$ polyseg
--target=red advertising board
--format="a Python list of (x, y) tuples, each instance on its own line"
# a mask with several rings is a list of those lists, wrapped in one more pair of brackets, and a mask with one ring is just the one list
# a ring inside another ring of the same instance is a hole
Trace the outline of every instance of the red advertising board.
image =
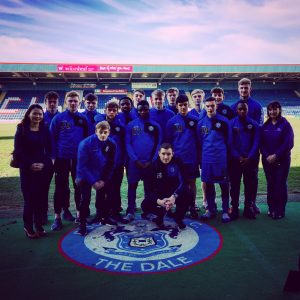
[(58, 64), (57, 67), (57, 71), (60, 72), (89, 72), (110, 73), (129, 73), (133, 71), (133, 66), (131, 65), (100, 65), (80, 64)]
[(127, 90), (125, 89), (97, 89), (93, 92), (95, 92), (95, 94), (127, 94)]

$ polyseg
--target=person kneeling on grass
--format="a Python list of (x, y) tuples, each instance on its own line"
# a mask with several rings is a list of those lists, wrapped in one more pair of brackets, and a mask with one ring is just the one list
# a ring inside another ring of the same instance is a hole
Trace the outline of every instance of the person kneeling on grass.
[(175, 221), (180, 229), (184, 229), (186, 226), (183, 221), (184, 216), (193, 200), (193, 193), (185, 182), (182, 177), (182, 163), (180, 159), (174, 157), (172, 145), (168, 143), (163, 143), (160, 147), (158, 154), (159, 156), (151, 165), (148, 173), (146, 179), (147, 182), (151, 188), (151, 192), (147, 193), (144, 200), (141, 205), (143, 212), (141, 217), (155, 222), (157, 226), (164, 227), (163, 219), (166, 213), (176, 205), (176, 211), (173, 215)]
[[(100, 210), (101, 214), (101, 224), (116, 224), (110, 219), (110, 214), (114, 199), (110, 196), (113, 188), (112, 184), (110, 183), (110, 179), (113, 173), (115, 167), (116, 153), (116, 143), (109, 137), (110, 131), (110, 124), (106, 121), (97, 123), (95, 133), (81, 142), (78, 149), (78, 158), (76, 182), (80, 187), (82, 194), (82, 196), (79, 208), (79, 215), (80, 223), (78, 233), (83, 236), (87, 235), (86, 224), (86, 218), (88, 213), (90, 201), (89, 192), (91, 185), (96, 191), (96, 199), (100, 197), (99, 205), (101, 206)], [(106, 197), (101, 196), (103, 188), (105, 191)]]

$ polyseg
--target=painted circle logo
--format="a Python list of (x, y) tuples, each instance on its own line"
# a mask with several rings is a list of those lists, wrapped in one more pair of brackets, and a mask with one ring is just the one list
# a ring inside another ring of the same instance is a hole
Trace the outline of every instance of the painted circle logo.
[(77, 234), (77, 229), (73, 230), (65, 235), (60, 241), (60, 251), (66, 258), (84, 267), (90, 268), (94, 270), (121, 273), (154, 273), (178, 270), (192, 265), (200, 263), (210, 258), (220, 251), (222, 244), (222, 237), (215, 229), (208, 225), (196, 221), (188, 220), (184, 220), (187, 225), (186, 229), (181, 231), (176, 227), (174, 222), (168, 219), (165, 220), (165, 228), (161, 229), (157, 227), (155, 223), (145, 220), (137, 219), (130, 224), (117, 226), (99, 225), (87, 226), (89, 232), (87, 236), (83, 237)]

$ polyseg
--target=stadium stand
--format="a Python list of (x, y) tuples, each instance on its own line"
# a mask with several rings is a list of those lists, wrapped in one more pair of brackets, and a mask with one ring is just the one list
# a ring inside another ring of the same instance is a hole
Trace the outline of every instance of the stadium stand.
[[(51, 88), (47, 90), (11, 90), (0, 93), (3, 98), (0, 107), (0, 120), (4, 121), (11, 120), (20, 120), (24, 115), (26, 110), (31, 104), (36, 103), (43, 104), (45, 95)], [(282, 103), (284, 115), (300, 116), (300, 94), (296, 91), (289, 89), (276, 89), (275, 85), (273, 89), (254, 89), (251, 95), (263, 105), (265, 111), (267, 103), (273, 100), (278, 100)], [(105, 103), (113, 98), (118, 99), (125, 95), (117, 94), (98, 94), (98, 111), (103, 112)], [(239, 97), (238, 91), (235, 89), (228, 89), (224, 88), (225, 92), (225, 103), (229, 105), (233, 104)], [(59, 104), (62, 108), (66, 91), (66, 90), (57, 91), (60, 97), (60, 102)], [(185, 89), (180, 88), (180, 93), (185, 93), (189, 95), (192, 89), (189, 87)], [(145, 90), (147, 100), (150, 101), (152, 90)], [(81, 90), (80, 93), (83, 97), (88, 93), (94, 90)], [(206, 96), (210, 95), (210, 89), (204, 89)], [(80, 111), (84, 109), (84, 104), (81, 103)], [(127, 95), (131, 95), (130, 91)], [(162, 89), (167, 90), (167, 87)]]

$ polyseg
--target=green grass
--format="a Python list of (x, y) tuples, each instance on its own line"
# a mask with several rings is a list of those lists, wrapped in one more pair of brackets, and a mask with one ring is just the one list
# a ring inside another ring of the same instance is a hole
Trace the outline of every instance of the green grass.
[[(4, 215), (11, 215), (12, 212), (16, 210), (18, 215), (22, 208), (22, 195), (20, 190), (19, 175), (19, 170), (9, 167), (10, 154), (13, 149), (13, 140), (16, 128), (16, 124), (0, 124), (0, 193), (0, 209), (3, 213), (5, 211)], [(300, 151), (299, 147), (300, 143), (300, 118), (291, 118), (290, 121), (293, 127), (295, 135), (295, 146), (292, 152), (292, 160), (288, 183), (289, 193), (300, 193)], [(258, 195), (266, 195), (266, 180), (261, 166), (260, 164), (259, 175), (259, 180)], [(124, 176), (121, 193), (124, 208), (126, 208), (127, 200), (127, 183), (126, 176)], [(143, 191), (142, 184), (140, 182), (137, 192), (138, 206), (143, 196)], [(198, 178), (197, 183), (197, 197), (202, 200), (202, 196), (200, 180)], [(49, 202), (51, 207), (54, 186), (53, 181), (50, 189)], [(220, 192), (218, 188), (217, 189), (218, 196)], [(260, 197), (260, 199), (265, 199), (265, 197)]]

